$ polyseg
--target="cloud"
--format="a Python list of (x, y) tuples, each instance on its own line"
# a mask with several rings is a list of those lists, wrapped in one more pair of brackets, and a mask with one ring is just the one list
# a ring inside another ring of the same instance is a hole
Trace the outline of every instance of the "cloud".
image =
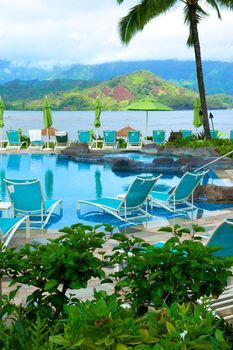
[[(1, 3), (0, 22), (0, 45), (1, 59), (5, 59), (32, 65), (44, 65), (49, 67), (53, 64), (70, 63), (85, 63), (89, 64), (123, 60), (164, 59), (194, 59), (193, 49), (187, 48), (186, 44), (188, 29), (183, 22), (182, 6), (150, 22), (143, 31), (135, 36), (128, 46), (123, 45), (120, 40), (118, 32), (118, 23), (120, 18), (125, 15), (130, 7), (134, 5), (136, 1), (127, 1), (119, 7), (116, 0), (87, 0), (83, 1), (65, 0), (13, 0)], [(223, 20), (219, 21), (214, 13), (203, 21), (199, 28), (203, 59), (233, 61), (232, 18), (233, 14), (222, 10)]]

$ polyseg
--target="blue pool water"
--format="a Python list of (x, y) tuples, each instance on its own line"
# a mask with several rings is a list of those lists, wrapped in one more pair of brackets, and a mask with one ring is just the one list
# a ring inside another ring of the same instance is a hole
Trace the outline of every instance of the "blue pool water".
[(148, 154), (137, 152), (120, 152), (122, 153), (112, 154), (106, 154), (105, 157), (107, 158), (111, 158), (124, 157), (129, 158), (136, 161), (142, 161), (147, 163), (151, 163), (155, 158), (165, 158), (163, 157), (170, 158), (176, 160), (180, 157), (172, 155), (168, 156), (170, 155), (163, 156), (165, 155), (157, 155)]
[[(100, 165), (84, 163), (80, 163), (70, 160), (64, 158), (60, 155), (53, 155), (27, 154), (23, 155), (7, 154), (0, 154), (1, 167), (0, 174), (1, 186), (0, 190), (2, 200), (8, 200), (3, 178), (18, 179), (28, 179), (39, 178), (41, 182), (43, 191), (46, 199), (63, 199), (63, 216), (56, 215), (50, 220), (48, 228), (61, 228), (79, 222), (85, 223), (93, 225), (99, 223), (110, 223), (114, 225), (121, 225), (123, 223), (110, 215), (106, 214), (94, 207), (85, 205), (81, 205), (81, 210), (79, 215), (76, 208), (78, 199), (95, 199), (104, 196), (114, 197), (120, 193), (124, 193), (136, 175), (132, 174), (123, 173), (122, 176), (113, 173), (109, 165)], [(176, 185), (181, 175), (164, 174), (159, 181), (156, 188), (159, 191), (167, 191)], [(154, 208), (152, 214), (154, 215), (153, 220), (164, 218), (169, 214), (162, 209)], [(205, 180), (206, 183), (222, 184), (220, 180), (212, 172)]]

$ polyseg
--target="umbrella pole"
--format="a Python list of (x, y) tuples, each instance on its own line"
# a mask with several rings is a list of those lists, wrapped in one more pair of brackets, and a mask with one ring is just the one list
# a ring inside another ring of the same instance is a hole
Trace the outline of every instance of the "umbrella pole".
[(148, 130), (148, 111), (146, 111), (146, 140), (147, 142)]

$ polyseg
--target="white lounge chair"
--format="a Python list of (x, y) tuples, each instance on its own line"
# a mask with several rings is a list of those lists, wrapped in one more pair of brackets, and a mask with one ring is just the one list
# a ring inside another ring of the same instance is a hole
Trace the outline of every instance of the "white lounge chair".
[(45, 143), (42, 139), (42, 134), (40, 129), (38, 130), (29, 130), (30, 145), (29, 145), (28, 149), (40, 150), (44, 147)]

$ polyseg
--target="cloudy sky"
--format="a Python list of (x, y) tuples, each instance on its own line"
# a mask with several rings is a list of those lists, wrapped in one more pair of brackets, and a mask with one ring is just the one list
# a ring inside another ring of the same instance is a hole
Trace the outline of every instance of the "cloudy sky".
[[(182, 4), (168, 14), (150, 22), (145, 28), (143, 32), (137, 34), (128, 46), (122, 45), (119, 38), (117, 26), (119, 19), (126, 14), (128, 9), (135, 4), (137, 0), (126, 0), (123, 5), (118, 5), (116, 0), (4, 0), (0, 0), (0, 59), (13, 61), (17, 64), (28, 63), (35, 65), (49, 66), (55, 64), (77, 63), (88, 64), (125, 60), (164, 59), (193, 59), (193, 50), (186, 48), (187, 28), (183, 23)], [(222, 11), (222, 21), (218, 20), (216, 13), (210, 11), (210, 16), (204, 20), (199, 29), (203, 59), (233, 61), (233, 12)]]

